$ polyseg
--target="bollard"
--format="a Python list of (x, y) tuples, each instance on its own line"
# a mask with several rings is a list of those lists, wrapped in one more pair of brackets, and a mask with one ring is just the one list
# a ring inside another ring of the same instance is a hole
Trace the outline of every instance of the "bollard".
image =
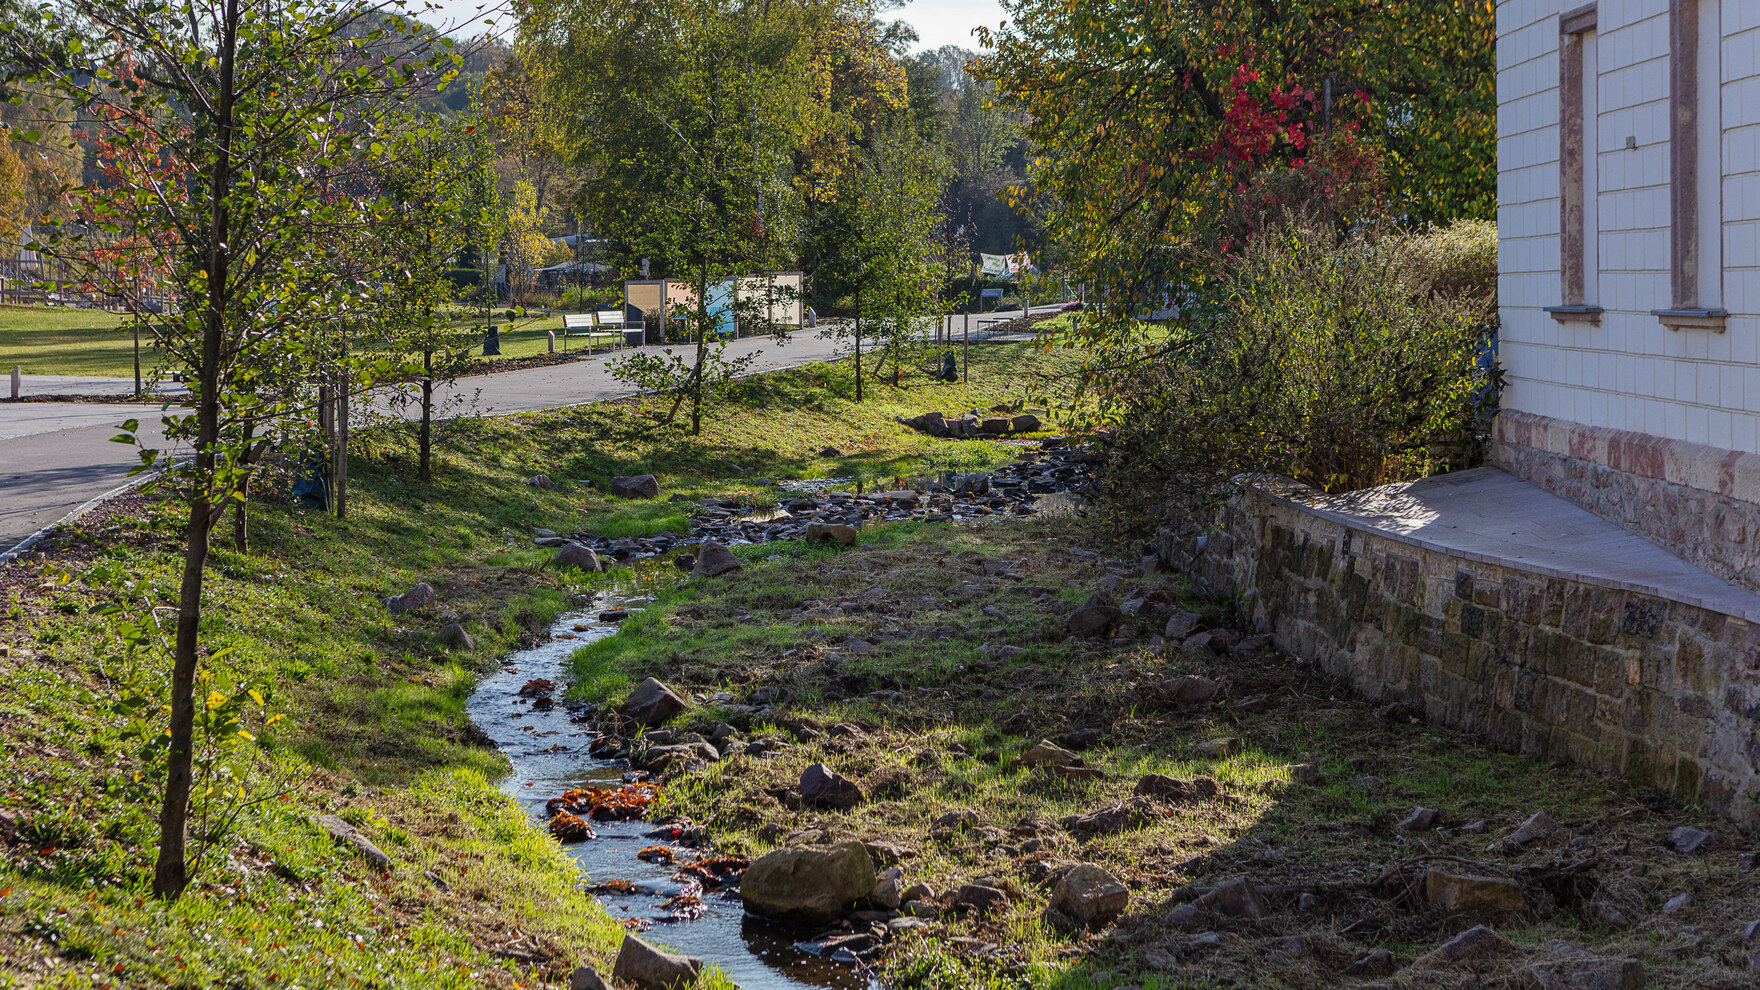
[(21, 399), (22, 389), (22, 366), (15, 366), (11, 373), (10, 379), (11, 389), (11, 399), (16, 400)]
[(556, 338), (554, 330), (547, 332), (549, 353), (554, 354), (556, 350)]

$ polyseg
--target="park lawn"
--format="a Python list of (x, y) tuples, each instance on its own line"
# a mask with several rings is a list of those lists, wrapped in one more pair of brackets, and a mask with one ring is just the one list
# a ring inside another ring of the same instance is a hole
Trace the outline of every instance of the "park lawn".
[[(59, 307), (8, 307), (0, 307), (0, 371), (19, 366), (28, 374), (131, 378), (133, 374), (133, 339), (127, 328), (127, 314)], [(562, 339), (562, 315), (535, 313), (509, 324), (499, 312), (495, 321), (501, 329), (502, 359), (526, 357), (548, 352), (548, 331), (558, 332), (557, 350), (581, 350), (583, 338)], [(141, 356), (143, 375), (150, 378), (161, 355), (147, 336), (143, 338)], [(480, 341), (472, 349), (478, 360), (492, 365), (497, 358), (482, 358)], [(460, 328), (481, 324), (480, 320), (461, 319), (454, 324)]]
[[(133, 377), (133, 338), (125, 329), (128, 315), (92, 309), (0, 306), (0, 369), (8, 371), (18, 365), (28, 374), (110, 377)], [(143, 374), (149, 374), (158, 356), (145, 339), (142, 345)]]
[[(473, 745), (463, 706), (479, 674), (570, 607), (580, 587), (529, 540), (534, 527), (635, 532), (678, 525), (665, 506), (621, 504), (570, 482), (651, 469), (674, 491), (740, 494), (754, 502), (775, 499), (754, 476), (881, 474), (955, 462), (979, 467), (1014, 456), (1010, 444), (926, 440), (891, 418), (906, 411), (1025, 402), (1035, 373), (1068, 363), (1065, 356), (1013, 345), (975, 353), (972, 384), (953, 388), (908, 374), (900, 387), (874, 384), (870, 403), (853, 404), (847, 366), (812, 367), (761, 377), (710, 407), (700, 437), (652, 421), (652, 405), (606, 405), (455, 424), (440, 436), (435, 484), (416, 483), (407, 433), (366, 430), (352, 462), (348, 520), (289, 506), (285, 477), (265, 472), (256, 492), (248, 551), (231, 548), (224, 525), (209, 564), (203, 635), (216, 690), (258, 685), (267, 706), (247, 706), (241, 778), (271, 800), (243, 814), (176, 906), (159, 905), (148, 896), (156, 837), (155, 772), (120, 705), (125, 687), (162, 699), (168, 661), (159, 647), (130, 659), (96, 603), (142, 618), (175, 602), (180, 516), (174, 505), (148, 503), (140, 513), (96, 520), (49, 540), (46, 563), (0, 568), (0, 635), (6, 691), (0, 693), (0, 760), (8, 779), (0, 841), (0, 975), (36, 986), (150, 985), (459, 987), (559, 986), (578, 962), (606, 964), (623, 930), (581, 891), (573, 864), (495, 783), (505, 766), (498, 754)], [(323, 812), (352, 821), (394, 861), (383, 875), (311, 824)], [(379, 601), (423, 580), (438, 589), (437, 611), (393, 617)], [(476, 639), (472, 649), (448, 648), (440, 631), (456, 620)], [(524, 484), (540, 471), (563, 482), (556, 492)], [(848, 446), (849, 457), (821, 454), (829, 442)]]

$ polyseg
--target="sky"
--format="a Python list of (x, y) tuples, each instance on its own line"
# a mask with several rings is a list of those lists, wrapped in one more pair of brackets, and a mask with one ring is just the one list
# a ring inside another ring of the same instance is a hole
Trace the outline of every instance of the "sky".
[[(978, 46), (971, 34), (972, 29), (980, 25), (994, 28), (1006, 19), (999, 0), (911, 0), (902, 10), (891, 12), (886, 16), (907, 21), (915, 27), (920, 37), (918, 50), (932, 50), (948, 44), (975, 50)], [(465, 20), (482, 21), (478, 11), (492, 9), (503, 10), (507, 6), (497, 0), (435, 0), (440, 9), (439, 16), (423, 15), (427, 21), (454, 24)], [(498, 18), (497, 30), (511, 29), (511, 17)], [(466, 37), (480, 32), (481, 28), (474, 26), (460, 33)], [(407, 9), (413, 12), (422, 4), (412, 2)]]
[(972, 29), (981, 25), (994, 29), (1006, 19), (999, 0), (914, 0), (901, 11), (888, 15), (912, 23), (920, 36), (919, 49), (932, 49), (950, 45), (976, 50), (978, 46), (976, 39), (971, 36)]

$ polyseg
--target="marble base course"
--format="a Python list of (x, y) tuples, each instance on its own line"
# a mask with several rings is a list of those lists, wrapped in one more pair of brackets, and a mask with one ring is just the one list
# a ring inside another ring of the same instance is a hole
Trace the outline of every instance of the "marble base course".
[(1447, 549), (1316, 514), (1318, 493), (1289, 481), (1255, 488), (1229, 505), (1203, 543), (1180, 530), (1162, 529), (1157, 546), (1163, 563), (1190, 571), (1220, 593), (1242, 595), (1279, 647), (1316, 664), (1371, 700), (1416, 705), (1435, 723), (1480, 734), (1499, 748), (1623, 775), (1741, 821), (1760, 822), (1760, 625), (1711, 609), (1638, 592), (1450, 554)]

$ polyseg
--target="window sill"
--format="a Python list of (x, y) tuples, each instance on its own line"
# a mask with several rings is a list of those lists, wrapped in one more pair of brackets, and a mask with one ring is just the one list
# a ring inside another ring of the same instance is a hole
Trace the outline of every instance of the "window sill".
[(1603, 311), (1602, 307), (1585, 305), (1562, 305), (1545, 307), (1545, 311), (1556, 321), (1563, 323), (1572, 322), (1583, 322), (1599, 326)]
[(1672, 309), (1652, 310), (1652, 315), (1656, 316), (1662, 324), (1675, 331), (1686, 329), (1708, 330), (1718, 333), (1724, 332), (1729, 314), (1726, 310), (1715, 309), (1682, 308)]

